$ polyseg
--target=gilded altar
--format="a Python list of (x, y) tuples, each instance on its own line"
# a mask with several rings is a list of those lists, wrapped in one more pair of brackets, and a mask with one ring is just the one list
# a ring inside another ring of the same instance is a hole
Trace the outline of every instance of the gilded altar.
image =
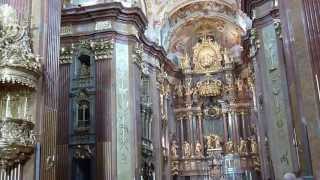
[(185, 52), (180, 62), (180, 66), (184, 79), (178, 81), (175, 85), (174, 97), (176, 125), (178, 129), (171, 144), (172, 174), (182, 176), (208, 176), (214, 179), (218, 179), (227, 176), (231, 173), (238, 175), (246, 171), (254, 173), (255, 169), (259, 169), (256, 162), (258, 152), (255, 138), (256, 132), (251, 130), (250, 119), (250, 103), (247, 103), (249, 88), (252, 82), (238, 74), (239, 68), (230, 55), (230, 50), (205, 35), (192, 47), (192, 53)]

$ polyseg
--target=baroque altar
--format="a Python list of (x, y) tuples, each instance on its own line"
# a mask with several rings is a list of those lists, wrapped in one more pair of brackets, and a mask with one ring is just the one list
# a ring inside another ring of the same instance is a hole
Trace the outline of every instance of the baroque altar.
[(189, 177), (220, 179), (251, 177), (257, 175), (255, 169), (259, 169), (259, 162), (257, 145), (255, 127), (251, 126), (250, 119), (251, 106), (250, 99), (250, 79), (241, 77), (236, 70), (237, 65), (231, 54), (229, 49), (222, 47), (219, 43), (204, 35), (199, 42), (192, 47), (193, 53), (185, 53), (184, 57), (180, 60), (180, 67), (184, 79), (176, 83), (174, 94), (174, 111), (177, 130), (175, 135), (171, 142), (171, 170), (172, 176)]

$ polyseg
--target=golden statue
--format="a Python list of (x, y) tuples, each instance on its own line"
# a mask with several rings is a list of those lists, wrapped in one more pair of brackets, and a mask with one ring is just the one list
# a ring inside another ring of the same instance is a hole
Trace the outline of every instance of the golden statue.
[(197, 141), (195, 149), (195, 153), (196, 157), (202, 157), (203, 156), (202, 153), (202, 146), (199, 141), (198, 143)]
[(234, 146), (233, 141), (228, 141), (226, 144), (226, 152), (229, 153), (234, 153)]
[(191, 69), (190, 60), (190, 59), (187, 53), (185, 53), (185, 56), (181, 59), (180, 64), (181, 69), (184, 70), (190, 70)]
[(194, 49), (193, 56), (193, 62), (195, 65), (195, 69), (194, 67), (195, 72), (199, 73), (212, 72), (219, 71), (222, 67), (221, 63), (222, 59), (221, 47), (220, 46), (217, 42), (212, 42), (212, 40), (207, 38), (208, 37), (204, 36), (201, 43), (197, 43), (193, 48)]
[(214, 148), (215, 144), (215, 141), (214, 136), (210, 135), (206, 137), (207, 141), (207, 149), (214, 149), (215, 147)]
[(250, 142), (250, 150), (252, 151), (249, 151), (253, 154), (258, 154), (258, 146), (255, 136), (251, 136), (253, 137), (249, 138)]
[(221, 140), (220, 136), (216, 135), (210, 135), (206, 137), (207, 141), (207, 149), (219, 149), (223, 148), (221, 146)]
[(220, 136), (216, 135), (214, 135), (215, 143), (215, 149), (221, 149), (222, 148), (221, 145), (221, 140)]
[(247, 140), (245, 140), (241, 138), (240, 138), (239, 153), (243, 155), (246, 155), (248, 153)]
[(179, 81), (178, 85), (176, 85), (175, 89), (178, 97), (183, 97), (184, 95), (183, 91), (183, 89), (184, 91), (183, 86), (181, 81)]
[(224, 61), (225, 64), (229, 64), (232, 63), (232, 62), (229, 56), (229, 52), (228, 52), (227, 48), (225, 48), (223, 53)]
[(174, 140), (172, 141), (171, 150), (171, 155), (173, 159), (179, 158), (178, 157), (178, 153), (177, 152), (178, 146), (176, 141)]
[(244, 90), (244, 83), (242, 79), (240, 78), (239, 77), (236, 81), (237, 86), (239, 94), (240, 92), (241, 94)]
[(183, 150), (183, 158), (189, 158), (191, 155), (191, 148), (189, 143), (185, 141), (182, 148)]

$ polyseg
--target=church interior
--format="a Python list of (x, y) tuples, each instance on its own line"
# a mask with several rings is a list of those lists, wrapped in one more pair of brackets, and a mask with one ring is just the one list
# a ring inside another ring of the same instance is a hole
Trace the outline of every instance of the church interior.
[(320, 0), (0, 0), (0, 180), (271, 180), (320, 179), (320, 87), (319, 82), (320, 62)]

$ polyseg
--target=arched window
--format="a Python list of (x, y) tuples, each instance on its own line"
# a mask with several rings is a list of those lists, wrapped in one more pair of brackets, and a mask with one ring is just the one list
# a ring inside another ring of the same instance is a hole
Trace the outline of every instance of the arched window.
[(83, 100), (81, 100), (78, 105), (77, 114), (77, 128), (85, 128), (89, 127), (90, 123), (90, 105), (89, 101)]

